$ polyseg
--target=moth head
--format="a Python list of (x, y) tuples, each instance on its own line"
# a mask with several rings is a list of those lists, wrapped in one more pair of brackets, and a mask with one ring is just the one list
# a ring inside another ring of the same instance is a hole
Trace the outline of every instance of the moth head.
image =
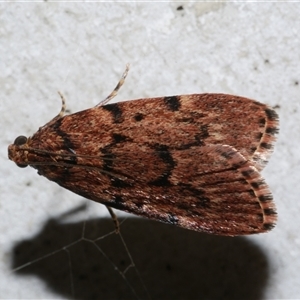
[(8, 150), (8, 155), (9, 159), (15, 162), (17, 166), (23, 168), (28, 166), (27, 162), (26, 164), (27, 159), (26, 150), (26, 146), (28, 141), (27, 137), (23, 136), (18, 136), (15, 140), (13, 144), (9, 145)]

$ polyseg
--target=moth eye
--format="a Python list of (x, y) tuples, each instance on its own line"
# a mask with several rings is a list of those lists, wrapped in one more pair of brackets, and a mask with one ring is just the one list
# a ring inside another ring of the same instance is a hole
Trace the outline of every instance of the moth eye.
[(21, 168), (24, 168), (28, 166), (27, 164), (22, 164), (16, 163), (17, 166)]
[(23, 136), (19, 136), (15, 139), (14, 144), (14, 145), (18, 145), (19, 146), (24, 145), (27, 141), (27, 137)]

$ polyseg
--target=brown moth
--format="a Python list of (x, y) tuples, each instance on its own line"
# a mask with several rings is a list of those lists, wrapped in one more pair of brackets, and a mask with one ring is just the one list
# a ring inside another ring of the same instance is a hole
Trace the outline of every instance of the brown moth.
[(259, 172), (264, 167), (272, 150), (278, 128), (278, 114), (267, 105), (243, 97), (221, 94), (194, 94), (142, 99), (111, 104), (105, 104), (113, 98), (124, 81), (128, 71), (128, 66), (122, 78), (113, 92), (95, 107), (69, 115), (64, 116), (65, 102), (61, 95), (63, 104), (60, 114), (38, 130), (32, 137), (19, 136), (8, 148), (8, 157), (22, 168), (29, 165), (38, 170), (39, 174), (75, 193), (110, 207), (196, 231), (233, 236), (265, 232), (273, 228), (276, 220), (276, 210), (270, 190)]

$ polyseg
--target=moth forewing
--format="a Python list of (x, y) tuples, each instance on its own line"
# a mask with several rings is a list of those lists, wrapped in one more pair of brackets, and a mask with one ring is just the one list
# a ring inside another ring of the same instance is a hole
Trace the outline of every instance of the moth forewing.
[(8, 148), (9, 158), (22, 167), (29, 165), (37, 169), (39, 174), (80, 195), (108, 206), (189, 229), (204, 232), (223, 235), (240, 235), (264, 232), (269, 230), (274, 226), (276, 219), (276, 210), (270, 190), (259, 172), (264, 166), (272, 151), (278, 129), (278, 115), (269, 107), (256, 101), (241, 97), (222, 94), (194, 94), (177, 96), (142, 99), (98, 106), (71, 115), (63, 116), (64, 106), (59, 115), (38, 130), (31, 138), (19, 137)]

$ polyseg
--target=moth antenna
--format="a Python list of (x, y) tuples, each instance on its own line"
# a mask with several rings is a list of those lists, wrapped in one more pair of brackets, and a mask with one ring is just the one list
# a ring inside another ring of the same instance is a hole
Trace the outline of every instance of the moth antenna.
[(58, 118), (58, 119), (64, 116), (66, 109), (66, 101), (63, 95), (63, 94), (58, 91), (59, 96), (60, 96), (62, 101), (62, 105), (61, 110), (57, 116), (57, 117), (54, 118)]
[(51, 120), (43, 126), (40, 129), (44, 128), (53, 124), (58, 120), (62, 118), (64, 116), (66, 109), (66, 101), (63, 95), (58, 90), (58, 93), (61, 99), (62, 103), (61, 109), (58, 115), (57, 115)]
[(112, 92), (103, 100), (99, 102), (96, 106), (96, 107), (105, 105), (107, 103), (114, 98), (117, 94), (122, 85), (123, 85), (128, 74), (129, 68), (129, 64), (126, 64), (126, 67), (124, 72), (121, 78), (116, 86)]

